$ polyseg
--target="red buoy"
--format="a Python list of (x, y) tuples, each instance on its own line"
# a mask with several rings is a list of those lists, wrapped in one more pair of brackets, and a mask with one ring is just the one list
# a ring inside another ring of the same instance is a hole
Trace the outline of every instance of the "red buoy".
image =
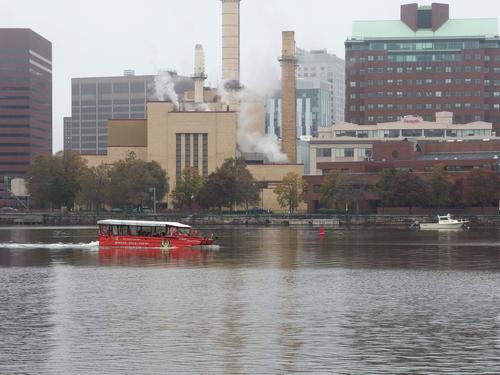
[(325, 231), (323, 226), (320, 226), (320, 228), (319, 233), (321, 237), (325, 235)]

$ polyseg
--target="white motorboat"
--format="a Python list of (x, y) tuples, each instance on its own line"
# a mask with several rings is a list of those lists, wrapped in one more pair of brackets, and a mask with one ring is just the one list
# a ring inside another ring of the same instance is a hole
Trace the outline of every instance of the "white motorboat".
[(437, 222), (433, 223), (419, 223), (418, 225), (420, 229), (429, 229), (433, 230), (438, 229), (460, 229), (464, 227), (468, 222), (467, 220), (459, 219), (453, 219), (450, 214), (442, 216), (438, 215), (437, 218)]

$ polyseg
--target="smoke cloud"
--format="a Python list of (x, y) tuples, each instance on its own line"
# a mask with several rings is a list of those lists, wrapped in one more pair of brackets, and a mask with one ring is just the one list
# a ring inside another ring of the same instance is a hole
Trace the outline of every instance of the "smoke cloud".
[(262, 118), (265, 114), (261, 111), (264, 107), (263, 99), (260, 95), (256, 95), (247, 90), (242, 90), (239, 94), (240, 106), (240, 110), (238, 118), (237, 139), (238, 147), (240, 151), (250, 153), (262, 153), (273, 163), (286, 163), (288, 160), (286, 155), (282, 153), (279, 141), (275, 134), (265, 134), (264, 124), (263, 123), (264, 119)]
[(154, 88), (155, 92), (156, 100), (163, 101), (170, 100), (173, 104), (176, 110), (180, 109), (179, 108), (179, 98), (175, 90), (175, 84), (173, 80), (172, 75), (167, 71), (159, 71), (158, 75), (154, 78)]

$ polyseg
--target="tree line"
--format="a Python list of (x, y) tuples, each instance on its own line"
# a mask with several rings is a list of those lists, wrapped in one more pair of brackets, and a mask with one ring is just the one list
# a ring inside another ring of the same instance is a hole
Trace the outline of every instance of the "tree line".
[(432, 207), (436, 208), (474, 206), (484, 207), (497, 204), (500, 197), (500, 177), (493, 171), (481, 169), (474, 169), (468, 173), (463, 178), (453, 179), (442, 164), (433, 166), (432, 172), (429, 176), (423, 177), (409, 170), (384, 169), (380, 179), (375, 185), (365, 184), (357, 182), (354, 176), (338, 171), (333, 171), (328, 174), (320, 187), (321, 198), (320, 202), (324, 207), (355, 206), (359, 210), (359, 202), (367, 198), (369, 193), (376, 193), (383, 208), (388, 207), (408, 207), (411, 213), (412, 207)]
[(89, 167), (80, 155), (71, 151), (62, 151), (53, 155), (37, 157), (29, 168), (25, 178), (33, 207), (45, 209), (52, 208), (67, 207), (71, 209), (77, 205), (89, 210), (101, 210), (105, 205), (113, 207), (137, 207), (152, 206), (155, 192), (157, 200), (161, 200), (169, 192), (169, 183), (165, 172), (156, 161), (148, 162), (139, 159), (131, 152), (126, 158), (109, 165), (102, 164), (96, 167)]
[[(36, 157), (26, 174), (26, 184), (31, 197), (32, 206), (43, 209), (65, 207), (72, 208), (76, 206), (89, 210), (99, 210), (108, 207), (127, 208), (152, 207), (155, 194), (157, 202), (161, 202), (170, 191), (169, 179), (165, 172), (157, 162), (147, 162), (136, 157), (134, 153), (130, 153), (126, 158), (109, 165), (102, 164), (96, 167), (88, 167), (84, 159), (77, 153), (70, 151), (62, 151), (54, 155)], [(192, 210), (194, 205), (205, 209), (232, 210), (237, 207), (254, 205), (260, 200), (260, 187), (246, 167), (245, 159), (237, 158), (227, 160), (205, 179), (199, 175), (197, 169), (189, 167), (183, 170), (171, 195), (174, 208)]]

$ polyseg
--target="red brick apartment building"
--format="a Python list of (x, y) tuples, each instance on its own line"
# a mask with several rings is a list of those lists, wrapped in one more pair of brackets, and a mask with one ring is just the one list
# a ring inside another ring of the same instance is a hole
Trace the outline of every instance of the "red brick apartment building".
[(0, 29), (0, 196), (4, 188), (3, 180), (5, 176), (21, 176), (25, 174), (31, 162), (37, 155), (52, 153), (52, 50), (51, 43), (30, 29)]
[(500, 42), (498, 30), (498, 20), (494, 18), (476, 19), (449, 19), (449, 5), (434, 3), (430, 6), (419, 6), (415, 3), (401, 6), (401, 20), (377, 21), (353, 21), (351, 38), (345, 42), (346, 60), (346, 102), (345, 119), (349, 122), (363, 125), (395, 121), (407, 114), (420, 116), (427, 121), (434, 121), (436, 112), (449, 111), (454, 113), (453, 123), (458, 124), (480, 121), (492, 122), (495, 130), (500, 129)]

